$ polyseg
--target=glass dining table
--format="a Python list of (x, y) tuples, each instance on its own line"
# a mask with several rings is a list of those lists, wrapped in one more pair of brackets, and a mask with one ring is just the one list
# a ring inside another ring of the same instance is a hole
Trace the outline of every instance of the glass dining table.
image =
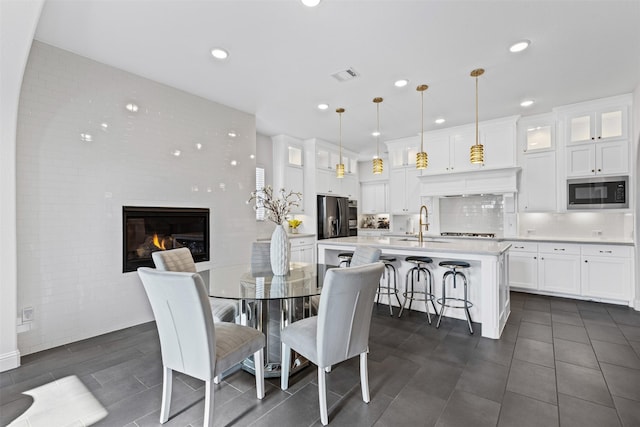
[[(311, 306), (309, 298), (321, 294), (324, 277), (327, 270), (336, 267), (328, 265), (291, 262), (289, 274), (282, 276), (274, 276), (270, 270), (263, 269), (260, 271), (252, 270), (250, 264), (217, 267), (199, 272), (211, 297), (233, 299), (240, 301), (242, 323), (256, 328), (264, 333), (266, 338), (265, 361), (265, 377), (279, 377), (281, 356), (280, 331), (290, 323), (310, 315)], [(301, 357), (294, 355), (290, 372), (294, 373), (306, 366), (307, 362)], [(243, 369), (254, 372), (252, 359), (247, 359), (243, 364)]]

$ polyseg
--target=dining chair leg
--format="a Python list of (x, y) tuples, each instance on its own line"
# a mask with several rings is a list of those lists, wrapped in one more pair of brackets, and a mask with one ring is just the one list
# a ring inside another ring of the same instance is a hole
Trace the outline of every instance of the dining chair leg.
[(370, 397), (368, 379), (368, 365), (367, 352), (360, 353), (360, 370), (361, 388), (363, 401), (366, 403), (370, 403)]
[(291, 356), (290, 347), (283, 343), (282, 342), (281, 349), (281, 390), (288, 390), (289, 372), (290, 362)]
[(264, 378), (264, 349), (261, 349), (254, 353), (254, 361), (256, 384), (257, 394), (257, 398), (262, 400), (265, 395)]
[(162, 399), (160, 417), (160, 423), (164, 423), (168, 421), (169, 416), (171, 399), (173, 374), (171, 369), (163, 365), (163, 380)]
[(214, 400), (214, 385), (212, 381), (205, 381), (205, 407), (203, 427), (213, 427), (213, 422)]
[(326, 398), (326, 379), (325, 372), (324, 368), (318, 367), (318, 371), (319, 403), (321, 415), (321, 421), (323, 425), (327, 425), (328, 423), (327, 396)]

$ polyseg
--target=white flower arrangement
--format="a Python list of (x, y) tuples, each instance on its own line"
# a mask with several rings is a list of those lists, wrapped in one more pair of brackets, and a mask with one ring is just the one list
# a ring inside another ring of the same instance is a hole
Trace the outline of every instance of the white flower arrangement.
[(268, 218), (270, 220), (276, 224), (282, 225), (290, 211), (294, 207), (298, 207), (299, 203), (302, 199), (302, 193), (291, 191), (287, 192), (284, 188), (280, 189), (278, 198), (271, 186), (266, 186), (261, 190), (252, 192), (250, 198), (247, 203), (255, 201), (254, 210), (258, 210), (260, 208), (264, 208)]

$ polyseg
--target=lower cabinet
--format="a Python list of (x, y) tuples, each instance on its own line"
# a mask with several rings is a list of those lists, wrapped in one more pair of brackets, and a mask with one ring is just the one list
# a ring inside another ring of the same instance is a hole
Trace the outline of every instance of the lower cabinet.
[(632, 248), (623, 246), (614, 246), (596, 245), (583, 248), (581, 265), (582, 271), (582, 294), (589, 297), (628, 300), (631, 294), (631, 270)]
[(628, 303), (631, 299), (633, 248), (629, 246), (590, 244), (574, 244), (536, 243), (513, 241), (509, 254), (509, 284), (513, 289), (535, 292), (560, 294), (571, 297), (617, 301)]
[(534, 290), (538, 290), (538, 247), (537, 243), (529, 243), (513, 242), (509, 254), (509, 281), (511, 287)]
[(290, 237), (290, 247), (291, 245), (290, 261), (295, 262), (315, 263), (315, 243), (314, 238), (310, 237)]
[(580, 245), (568, 244), (555, 244), (541, 243), (538, 248), (539, 252), (538, 274), (539, 284), (538, 289), (546, 291), (579, 295), (581, 286), (580, 267)]

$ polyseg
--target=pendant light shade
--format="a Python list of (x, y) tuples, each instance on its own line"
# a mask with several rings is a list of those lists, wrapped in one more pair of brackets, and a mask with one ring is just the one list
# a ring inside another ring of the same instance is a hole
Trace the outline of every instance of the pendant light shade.
[(341, 138), (342, 130), (342, 114), (346, 110), (343, 108), (335, 109), (339, 116), (339, 162), (336, 166), (336, 178), (344, 178), (345, 167), (343, 163), (342, 150), (342, 136)]
[(420, 151), (416, 155), (416, 169), (426, 169), (428, 166), (428, 156), (424, 149), (424, 104), (423, 100), (424, 92), (428, 89), (428, 85), (424, 84), (417, 87), (416, 90), (420, 92), (421, 96), (421, 120), (420, 147)]
[(376, 104), (377, 114), (376, 142), (377, 147), (376, 156), (373, 160), (373, 174), (382, 174), (383, 170), (383, 161), (379, 153), (379, 139), (380, 131), (379, 110), (379, 106), (383, 99), (382, 97), (377, 97), (372, 100)]
[(478, 77), (484, 73), (484, 69), (479, 68), (471, 71), (470, 75), (475, 78), (476, 82), (476, 103), (475, 107), (476, 117), (476, 140), (475, 145), (471, 146), (470, 153), (470, 162), (473, 164), (480, 164), (484, 163), (484, 149), (483, 145), (479, 143), (478, 119)]

